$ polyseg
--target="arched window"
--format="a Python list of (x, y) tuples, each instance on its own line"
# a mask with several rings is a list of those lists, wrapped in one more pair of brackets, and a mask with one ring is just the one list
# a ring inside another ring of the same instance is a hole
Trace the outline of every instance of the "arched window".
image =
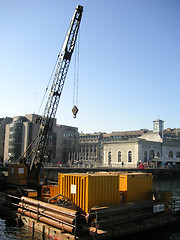
[(121, 162), (121, 151), (118, 151), (118, 162)]
[(147, 162), (147, 151), (145, 151), (144, 154), (144, 162)]
[(180, 158), (180, 153), (179, 150), (176, 154), (176, 158)]
[(112, 164), (111, 163), (111, 151), (109, 151), (108, 154), (108, 165)]
[(160, 153), (158, 151), (157, 153), (157, 157), (159, 158), (160, 157)]
[(149, 159), (153, 159), (155, 155), (154, 152), (154, 150), (151, 150), (149, 154)]
[(173, 158), (173, 152), (171, 150), (168, 155), (169, 158)]
[(128, 154), (128, 162), (132, 162), (132, 151), (129, 151)]

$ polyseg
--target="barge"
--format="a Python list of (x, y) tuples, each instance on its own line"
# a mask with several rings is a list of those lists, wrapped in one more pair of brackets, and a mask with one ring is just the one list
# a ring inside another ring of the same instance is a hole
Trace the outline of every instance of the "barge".
[[(152, 178), (151, 174), (133, 173), (120, 173), (86, 174), (59, 174), (58, 179), (58, 185), (54, 186), (56, 190), (53, 196), (53, 186), (43, 186), (47, 189), (44, 192), (44, 201), (22, 196), (18, 206), (18, 220), (24, 224), (32, 228), (33, 232), (38, 231), (45, 235), (54, 239), (108, 239), (156, 228), (175, 222), (180, 221), (180, 213), (171, 192), (167, 191), (152, 191)], [(48, 192), (49, 187), (49, 195), (47, 198)]]

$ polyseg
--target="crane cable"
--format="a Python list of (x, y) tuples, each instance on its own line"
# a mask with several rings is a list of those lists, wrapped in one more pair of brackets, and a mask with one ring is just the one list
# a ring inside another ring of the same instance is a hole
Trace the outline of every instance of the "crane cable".
[[(59, 57), (60, 57), (61, 51), (60, 51), (57, 57), (53, 70), (50, 77), (49, 81), (45, 90), (45, 92), (41, 103), (39, 108), (38, 115), (40, 113), (41, 109), (42, 106), (46, 96), (47, 92), (49, 88), (50, 83), (54, 80), (52, 79), (54, 75), (55, 71), (58, 61)], [(64, 38), (64, 40), (62, 44), (61, 49), (62, 49), (65, 39), (68, 33), (68, 29), (67, 32)]]
[[(50, 83), (54, 80), (52, 79), (54, 75), (55, 70), (58, 62), (59, 57), (61, 53), (60, 51), (59, 53), (56, 60), (54, 67), (49, 80), (47, 86), (45, 90), (45, 92), (42, 99), (37, 115), (39, 115), (43, 104), (46, 97), (47, 96), (47, 92), (49, 88)], [(29, 154), (28, 152), (28, 151), (30, 148), (34, 143), (37, 139), (38, 138), (38, 134), (34, 139), (28, 146), (21, 156), (19, 158), (20, 162), (23, 158), (28, 159), (32, 154), (33, 152), (34, 154), (35, 149), (33, 148)], [(65, 39), (67, 35), (68, 31), (67, 32), (66, 34), (63, 42), (64, 44)], [(35, 128), (33, 131), (34, 134), (35, 130)], [(24, 155), (28, 154), (27, 156)], [(63, 45), (62, 43), (62, 47), (63, 46)], [(62, 48), (61, 46), (61, 50)], [(41, 122), (41, 119), (40, 120)]]
[(75, 54), (74, 71), (74, 78), (73, 95), (73, 106), (74, 106), (72, 110), (73, 114), (74, 114), (74, 118), (76, 118), (76, 115), (78, 111), (77, 104), (78, 106), (78, 96), (79, 74), (79, 44), (80, 38), (78, 34), (77, 44), (75, 48)]
[(48, 83), (46, 88), (45, 91), (42, 101), (39, 108), (38, 115), (40, 113), (41, 109), (42, 106), (45, 98), (48, 90), (49, 88), (49, 86), (52, 81), (53, 75), (55, 71), (56, 66), (58, 61), (59, 56), (58, 54), (57, 59), (56, 61), (52, 72)]
[[(54, 72), (58, 61), (59, 55), (58, 56), (55, 64), (51, 75), (49, 81), (45, 90), (45, 92), (39, 108), (37, 115), (39, 115), (39, 114), (41, 110), (41, 108), (45, 99), (47, 91), (48, 91), (50, 83), (52, 80), (53, 74)], [(21, 156), (20, 155), (19, 160), (22, 160), (23, 158), (27, 159), (31, 156), (34, 151), (34, 148), (30, 153), (29, 152), (27, 156), (25, 156), (30, 148), (37, 139), (38, 135), (34, 138), (34, 139), (28, 146)], [(34, 128), (33, 133), (34, 135), (35, 130)]]
[(77, 55), (78, 53), (77, 58), (77, 82), (76, 97), (76, 101), (77, 103), (76, 104), (78, 105), (78, 94), (79, 80), (79, 48), (80, 36), (80, 32), (79, 30), (78, 42), (77, 40), (78, 45), (77, 43), (78, 48), (77, 46), (77, 53), (78, 51)]
[(77, 60), (77, 47), (75, 47), (75, 54), (74, 69), (74, 77), (73, 92), (73, 107), (75, 104), (75, 96), (76, 82), (76, 74), (77, 66), (76, 68)]

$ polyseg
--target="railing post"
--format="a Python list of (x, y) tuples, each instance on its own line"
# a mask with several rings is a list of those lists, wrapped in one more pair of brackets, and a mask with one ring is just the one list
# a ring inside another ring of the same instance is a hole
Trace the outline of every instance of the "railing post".
[(75, 224), (74, 235), (74, 239), (76, 239), (77, 231), (77, 216), (75, 214)]
[(39, 204), (38, 202), (37, 209), (37, 222), (39, 222)]
[(24, 200), (23, 198), (22, 205), (22, 212), (23, 214), (24, 204)]
[(96, 215), (96, 232), (95, 232), (97, 235), (98, 222), (97, 212), (95, 213)]
[(35, 224), (33, 220), (32, 232), (33, 230), (32, 236), (34, 236), (34, 230), (35, 232), (34, 225)]

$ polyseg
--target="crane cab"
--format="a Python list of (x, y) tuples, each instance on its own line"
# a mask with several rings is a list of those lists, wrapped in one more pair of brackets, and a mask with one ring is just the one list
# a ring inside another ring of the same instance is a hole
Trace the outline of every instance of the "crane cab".
[[(21, 197), (22, 196), (33, 197), (37, 197), (38, 195), (38, 194), (37, 190), (28, 188), (28, 170), (26, 165), (22, 163), (18, 163), (16, 164), (10, 164), (8, 167), (8, 178), (7, 183), (10, 185), (9, 192), (13, 195)], [(13, 185), (14, 187), (11, 186)]]
[(7, 182), (14, 185), (27, 186), (28, 178), (28, 171), (26, 165), (21, 163), (17, 163), (19, 164), (10, 164), (8, 167), (8, 180)]

